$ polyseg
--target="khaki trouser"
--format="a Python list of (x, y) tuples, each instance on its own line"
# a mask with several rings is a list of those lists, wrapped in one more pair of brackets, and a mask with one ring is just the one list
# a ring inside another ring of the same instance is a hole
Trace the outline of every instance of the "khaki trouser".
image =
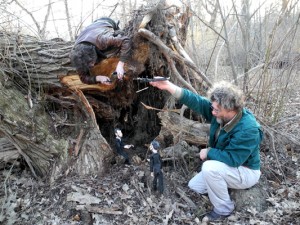
[(203, 194), (207, 193), (211, 202), (214, 207), (213, 211), (221, 215), (229, 215), (234, 209), (234, 202), (230, 198), (228, 191), (228, 188), (239, 189), (246, 189), (251, 187), (257, 183), (259, 179), (261, 174), (260, 170), (253, 170), (246, 167), (241, 166), (237, 168), (228, 166), (224, 163), (218, 161), (212, 160), (208, 160), (203, 163), (201, 172), (194, 176), (189, 182), (188, 186), (193, 190), (198, 193)]

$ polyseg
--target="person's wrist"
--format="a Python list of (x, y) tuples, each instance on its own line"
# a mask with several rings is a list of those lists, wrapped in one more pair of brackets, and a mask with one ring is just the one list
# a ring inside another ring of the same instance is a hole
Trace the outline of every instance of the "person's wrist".
[(108, 78), (104, 76), (100, 76), (102, 75), (98, 76), (100, 75), (96, 76), (95, 81), (96, 79), (96, 83), (104, 83), (109, 81), (109, 78)]
[(96, 80), (97, 83), (102, 83), (100, 76), (96, 76), (95, 80)]
[(182, 94), (182, 88), (179, 87), (171, 83), (169, 91), (176, 99), (180, 99), (180, 98)]
[(208, 147), (206, 150), (206, 155), (207, 157), (209, 152), (211, 148), (211, 147)]

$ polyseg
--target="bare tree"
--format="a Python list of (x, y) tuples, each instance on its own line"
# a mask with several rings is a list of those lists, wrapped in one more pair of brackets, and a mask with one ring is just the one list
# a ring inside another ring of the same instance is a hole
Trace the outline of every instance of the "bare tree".
[(40, 22), (35, 18), (32, 12), (31, 12), (23, 5), (17, 0), (13, 0), (12, 2), (14, 2), (23, 10), (30, 16), (35, 25), (36, 25), (37, 31), (41, 39), (45, 39), (45, 35), (47, 26), (47, 24), (49, 20), (50, 11), (52, 2), (53, 1), (49, 0), (47, 8), (47, 12), (45, 16), (43, 21), (43, 25), (41, 26), (40, 27)]
[(67, 20), (69, 34), (71, 41), (74, 41), (74, 38), (72, 30), (71, 23), (70, 18), (71, 20), (70, 16), (68, 4), (68, 0), (64, 0), (65, 9), (66, 15), (66, 22)]
[(225, 16), (223, 13), (219, 0), (217, 0), (218, 4), (217, 5), (220, 10), (220, 14), (222, 21), (222, 27), (224, 31), (224, 40), (226, 47), (228, 55), (228, 58), (230, 62), (230, 66), (232, 71), (232, 74), (234, 81), (235, 84), (238, 85), (238, 82), (236, 69), (234, 64), (232, 52), (229, 40), (229, 32), (227, 30), (227, 26), (226, 22), (229, 15)]
[[(210, 19), (209, 23), (209, 27), (215, 27), (215, 25), (219, 9), (221, 9), (218, 6), (218, 1), (212, 2), (214, 1), (205, 1), (205, 8), (207, 13), (211, 16)], [(211, 9), (212, 7), (212, 11)]]
[(244, 71), (243, 71), (245, 75), (243, 81), (243, 90), (244, 92), (248, 92), (248, 72), (250, 68), (249, 56), (250, 48), (250, 33), (251, 29), (250, 24), (250, 16), (249, 11), (250, 9), (249, 0), (243, 0), (242, 5), (241, 20), (239, 14), (237, 11), (235, 3), (233, 1), (233, 9), (234, 9), (237, 20), (240, 26), (242, 36), (243, 44), (243, 51), (244, 55), (243, 66)]

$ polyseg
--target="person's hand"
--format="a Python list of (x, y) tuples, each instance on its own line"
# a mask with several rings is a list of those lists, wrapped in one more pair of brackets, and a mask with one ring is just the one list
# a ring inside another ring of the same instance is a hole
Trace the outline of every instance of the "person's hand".
[(100, 75), (96, 76), (96, 79), (97, 83), (106, 84), (107, 85), (111, 84), (111, 80), (107, 77), (105, 76)]
[[(178, 88), (179, 91), (180, 88), (171, 82), (167, 80), (162, 80), (164, 81), (159, 81), (149, 82), (149, 84), (159, 89), (168, 91), (169, 92), (172, 94), (174, 94)], [(154, 80), (156, 78), (162, 78), (164, 77), (157, 76), (155, 78), (154, 76)]]
[(118, 79), (122, 80), (123, 79), (124, 71), (124, 63), (125, 62), (119, 61), (116, 68), (116, 72), (118, 77)]
[(209, 150), (211, 149), (209, 148), (204, 148), (206, 149), (201, 149), (200, 154), (200, 159), (204, 161), (205, 160), (207, 159), (207, 155)]
[(154, 177), (154, 173), (152, 171), (151, 173), (151, 177)]
[(124, 148), (128, 149), (132, 147), (134, 147), (134, 145), (125, 145)]
[[(158, 88), (159, 89), (163, 90), (167, 90), (170, 85), (170, 82), (167, 80), (163, 81), (159, 81), (149, 82), (149, 84), (153, 86)], [(157, 77), (153, 77), (153, 79), (160, 78), (164, 78), (160, 76), (155, 76)]]

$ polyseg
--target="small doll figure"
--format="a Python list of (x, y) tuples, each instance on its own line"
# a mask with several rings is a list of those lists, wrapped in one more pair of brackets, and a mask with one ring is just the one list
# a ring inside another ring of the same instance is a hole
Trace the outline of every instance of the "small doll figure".
[(162, 195), (164, 189), (163, 184), (163, 174), (161, 170), (162, 168), (162, 161), (159, 153), (158, 153), (160, 146), (159, 142), (155, 141), (152, 141), (150, 145), (150, 149), (152, 152), (152, 154), (150, 156), (150, 170), (152, 178), (154, 175), (153, 184), (153, 189), (154, 191), (159, 190), (159, 191)]
[(124, 150), (124, 149), (128, 149), (132, 147), (134, 147), (135, 146), (131, 144), (129, 145), (125, 145), (122, 140), (123, 134), (121, 130), (122, 129), (117, 128), (115, 130), (115, 134), (116, 138), (115, 140), (116, 152), (120, 155), (124, 157), (125, 161), (124, 163), (127, 165), (131, 165), (131, 163), (128, 155)]

